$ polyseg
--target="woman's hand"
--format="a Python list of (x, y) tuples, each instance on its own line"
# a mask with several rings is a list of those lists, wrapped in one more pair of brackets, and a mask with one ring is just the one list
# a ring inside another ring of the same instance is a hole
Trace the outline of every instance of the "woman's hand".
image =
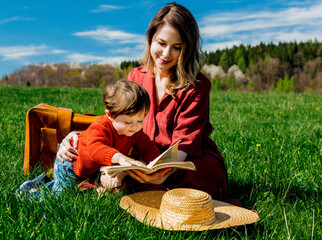
[(62, 162), (64, 162), (64, 160), (71, 161), (75, 160), (77, 158), (78, 154), (77, 149), (78, 141), (78, 137), (80, 133), (81, 132), (70, 132), (63, 140), (61, 144), (57, 153), (57, 158)]
[(163, 183), (175, 170), (174, 168), (164, 168), (166, 169), (162, 169), (154, 173), (150, 174), (145, 174), (142, 172), (138, 170), (136, 170), (126, 171), (128, 175), (129, 175), (134, 179), (139, 182), (145, 184), (150, 184), (159, 185)]

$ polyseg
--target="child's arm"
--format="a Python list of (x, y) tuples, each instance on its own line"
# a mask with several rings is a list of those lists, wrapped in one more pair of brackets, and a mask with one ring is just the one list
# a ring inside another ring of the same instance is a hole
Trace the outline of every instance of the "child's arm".
[(135, 160), (126, 156), (119, 152), (116, 152), (111, 159), (111, 162), (114, 164), (119, 164), (123, 166), (141, 166), (145, 167), (146, 166), (143, 162)]

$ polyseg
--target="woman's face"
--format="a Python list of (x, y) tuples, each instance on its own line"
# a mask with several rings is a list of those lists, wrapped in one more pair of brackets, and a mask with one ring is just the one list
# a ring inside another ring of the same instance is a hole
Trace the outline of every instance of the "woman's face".
[(182, 46), (182, 42), (181, 37), (178, 31), (174, 28), (168, 25), (164, 25), (158, 29), (158, 31), (154, 35), (151, 44), (150, 53), (154, 61), (154, 65), (155, 71), (163, 72), (168, 70), (177, 64), (181, 52)]

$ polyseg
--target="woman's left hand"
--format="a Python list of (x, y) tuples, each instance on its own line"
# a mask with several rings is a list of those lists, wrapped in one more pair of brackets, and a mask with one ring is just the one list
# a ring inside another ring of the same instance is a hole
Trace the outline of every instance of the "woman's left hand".
[(174, 168), (164, 168), (166, 169), (162, 169), (152, 174), (145, 174), (142, 172), (138, 170), (135, 170), (127, 171), (128, 175), (129, 175), (134, 179), (139, 182), (144, 184), (148, 184), (159, 185), (163, 183), (175, 170)]

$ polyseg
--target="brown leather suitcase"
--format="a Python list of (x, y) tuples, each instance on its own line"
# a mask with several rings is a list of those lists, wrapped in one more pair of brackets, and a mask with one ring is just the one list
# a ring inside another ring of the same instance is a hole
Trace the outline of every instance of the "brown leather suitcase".
[(32, 108), (27, 112), (26, 119), (25, 146), (23, 170), (25, 175), (28, 176), (30, 169), (38, 164), (40, 164), (48, 174), (53, 173), (53, 166), (56, 156), (57, 150), (57, 146), (67, 135), (70, 131), (81, 131), (87, 129), (90, 124), (96, 120), (98, 116), (95, 116), (91, 114), (81, 114), (75, 113), (70, 109), (59, 107), (55, 107), (42, 103)]

